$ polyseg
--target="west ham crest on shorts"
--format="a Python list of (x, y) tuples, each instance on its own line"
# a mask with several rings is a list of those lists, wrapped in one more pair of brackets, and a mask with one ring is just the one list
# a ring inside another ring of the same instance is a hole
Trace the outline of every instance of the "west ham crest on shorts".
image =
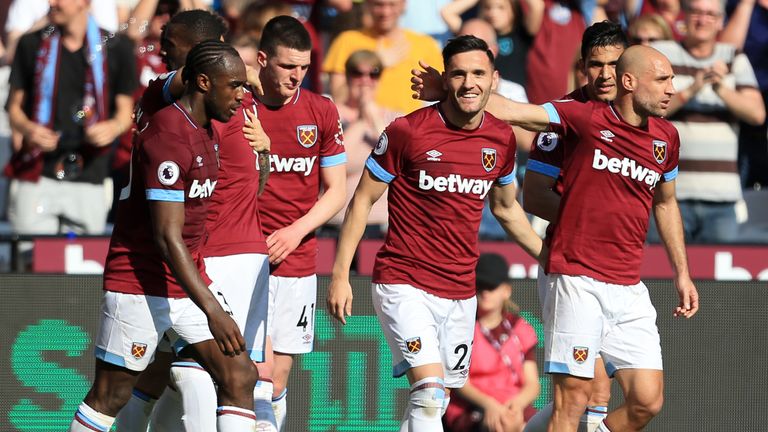
[(298, 141), (303, 147), (308, 148), (312, 147), (316, 143), (317, 139), (317, 125), (301, 125), (297, 127), (297, 137)]
[(415, 337), (413, 338), (406, 339), (406, 347), (409, 352), (415, 354), (421, 351), (421, 342), (420, 337)]
[(145, 354), (146, 352), (147, 345), (142, 343), (133, 342), (132, 344), (131, 351), (132, 356), (137, 360), (141, 359)]
[(573, 348), (573, 357), (576, 362), (576, 363), (580, 364), (584, 363), (587, 359), (589, 350), (588, 347), (576, 346), (574, 347)]
[(653, 140), (653, 154), (655, 159), (657, 163), (662, 164), (666, 160), (667, 152), (666, 153), (667, 148), (667, 144), (665, 141), (657, 140)]
[(482, 148), (482, 162), (484, 169), (488, 172), (492, 171), (495, 168), (497, 159), (496, 155), (497, 155), (496, 149), (488, 148)]

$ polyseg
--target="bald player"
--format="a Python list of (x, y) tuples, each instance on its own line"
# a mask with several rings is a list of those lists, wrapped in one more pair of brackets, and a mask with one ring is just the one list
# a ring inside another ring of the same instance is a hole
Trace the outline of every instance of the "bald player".
[(244, 63), (232, 47), (216, 40), (199, 44), (189, 52), (183, 77), (186, 86), (184, 94), (177, 102), (157, 112), (140, 134), (133, 148), (129, 183), (121, 192), (117, 220), (111, 241), (104, 273), (104, 292), (100, 329), (95, 342), (96, 363), (95, 382), (79, 407), (69, 428), (70, 432), (109, 431), (117, 413), (128, 400), (139, 373), (147, 367), (162, 336), (166, 333), (174, 340), (186, 342), (191, 355), (209, 371), (219, 385), (217, 430), (222, 431), (254, 431), (253, 390), (258, 372), (246, 353), (246, 344), (224, 298), (205, 273), (202, 252), (208, 206), (218, 179), (218, 137), (211, 128), (211, 120), (228, 121), (241, 105), (246, 74)]
[[(550, 253), (545, 268), (547, 276), (543, 314), (545, 330), (545, 371), (554, 375), (554, 410), (548, 431), (575, 431), (589, 398), (596, 354), (600, 352), (609, 375), (615, 377), (624, 390), (625, 402), (602, 421), (597, 431), (640, 431), (659, 411), (663, 403), (663, 379), (661, 351), (655, 311), (639, 275), (644, 240), (651, 209), (659, 222), (659, 232), (675, 274), (674, 281), (680, 299), (673, 315), (690, 319), (699, 308), (698, 293), (689, 275), (681, 220), (675, 193), (679, 146), (678, 134), (672, 125), (663, 119), (674, 91), (671, 64), (660, 52), (648, 47), (636, 46), (626, 50), (616, 66), (617, 96), (612, 104), (566, 100), (550, 102), (541, 106), (511, 104), (514, 112), (506, 112), (509, 121), (536, 131), (551, 131), (568, 138), (534, 148), (530, 158), (552, 173), (563, 172), (563, 192), (550, 243)], [(414, 82), (417, 88), (423, 81), (416, 75)]]

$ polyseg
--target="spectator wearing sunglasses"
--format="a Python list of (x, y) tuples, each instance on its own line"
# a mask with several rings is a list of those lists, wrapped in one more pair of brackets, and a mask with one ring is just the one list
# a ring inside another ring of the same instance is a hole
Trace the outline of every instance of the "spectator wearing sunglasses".
[(652, 14), (644, 15), (638, 18), (629, 26), (628, 33), (630, 41), (633, 45), (643, 45), (648, 46), (655, 42), (665, 40), (670, 40), (673, 38), (671, 29), (665, 20), (660, 15)]
[[(347, 156), (347, 204), (351, 199), (365, 166), (365, 161), (376, 144), (381, 133), (386, 125), (402, 114), (381, 107), (377, 104), (375, 97), (384, 67), (377, 54), (369, 50), (359, 50), (352, 53), (345, 63), (346, 91), (348, 96), (343, 103), (337, 104), (344, 131), (345, 145)], [(374, 204), (369, 219), (366, 236), (374, 238), (382, 237), (386, 230), (387, 216), (387, 202), (386, 195)], [(343, 220), (347, 205), (329, 222), (336, 229)]]

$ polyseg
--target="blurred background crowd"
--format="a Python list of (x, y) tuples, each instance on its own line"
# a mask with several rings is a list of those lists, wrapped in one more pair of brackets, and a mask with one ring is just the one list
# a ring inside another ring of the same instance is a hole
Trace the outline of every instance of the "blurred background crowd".
[[(768, 149), (765, 116), (756, 116), (768, 99), (768, 0), (728, 0), (724, 3), (693, 0), (83, 0), (0, 0), (0, 21), (5, 23), (0, 44), (0, 100), (7, 101), (0, 115), (0, 166), (6, 167), (0, 180), (0, 235), (109, 234), (113, 199), (126, 179), (132, 135), (130, 116), (135, 102), (151, 79), (167, 70), (159, 53), (176, 48), (163, 35), (163, 26), (175, 12), (184, 9), (208, 9), (219, 13), (228, 27), (227, 39), (251, 66), (255, 66), (261, 29), (271, 17), (288, 13), (303, 21), (313, 38), (312, 65), (303, 86), (331, 96), (338, 107), (345, 133), (350, 198), (364, 166), (364, 161), (389, 121), (424, 105), (411, 97), (410, 72), (421, 61), (441, 69), (441, 46), (456, 34), (473, 34), (486, 40), (495, 54), (501, 81), (497, 91), (508, 98), (537, 104), (559, 98), (586, 83), (577, 66), (582, 32), (592, 23), (608, 19), (624, 26), (632, 44), (652, 44), (666, 53), (675, 67), (675, 85), (679, 93), (671, 119), (681, 132), (681, 155), (678, 194), (686, 223), (689, 243), (768, 243), (768, 201), (761, 187), (768, 184)], [(87, 37), (82, 46), (67, 46), (70, 10), (91, 3)], [(387, 231), (386, 201), (382, 200), (372, 211), (367, 237), (380, 237)], [(518, 130), (518, 174), (521, 181), (532, 135)], [(504, 233), (489, 214), (481, 226), (481, 238), (504, 239)], [(336, 236), (343, 211), (320, 234)], [(67, 61), (77, 66), (58, 73), (55, 64)]]

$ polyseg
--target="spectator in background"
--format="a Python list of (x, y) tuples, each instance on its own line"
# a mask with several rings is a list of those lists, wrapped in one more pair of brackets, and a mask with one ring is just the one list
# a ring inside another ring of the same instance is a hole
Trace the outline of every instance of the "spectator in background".
[(382, 107), (406, 114), (421, 106), (421, 102), (412, 98), (409, 83), (411, 69), (417, 65), (420, 59), (432, 65), (442, 65), (441, 55), (438, 45), (431, 37), (399, 28), (398, 21), (403, 12), (405, 0), (364, 0), (366, 9), (370, 15), (370, 25), (362, 29), (343, 32), (332, 42), (323, 65), (323, 71), (329, 75), (330, 92), (337, 104), (345, 103), (347, 87), (344, 65), (352, 52), (362, 49), (374, 50), (382, 61), (384, 67), (375, 101)]
[(517, 432), (522, 431), (527, 421), (536, 412), (531, 403), (538, 397), (540, 388), (536, 355), (537, 338), (535, 330), (519, 313), (519, 307), (511, 300), (512, 286), (508, 275), (509, 265), (500, 254), (481, 254), (476, 267), (477, 317), (474, 333), (473, 353), (468, 380), (463, 387), (454, 391), (444, 418), (444, 424), (448, 432)]
[(52, 3), (48, 16), (51, 24), (44, 29), (21, 36), (14, 60), (10, 79), (11, 87), (7, 108), (12, 127), (24, 139), (21, 148), (17, 149), (5, 171), (6, 175), (12, 178), (9, 218), (15, 232), (22, 234), (53, 234), (70, 231), (92, 234), (103, 234), (112, 190), (106, 187), (109, 170), (110, 146), (118, 136), (130, 128), (133, 103), (132, 95), (136, 87), (136, 70), (132, 42), (120, 35), (114, 36), (100, 27), (89, 13), (89, 0), (64, 0)]
[(626, 0), (624, 7), (625, 18), (630, 24), (640, 17), (647, 15), (659, 15), (666, 22), (672, 33), (673, 39), (681, 42), (687, 31), (687, 26), (685, 18), (685, 13), (680, 0)]
[(529, 101), (535, 104), (540, 104), (557, 98), (571, 91), (573, 67), (577, 62), (582, 33), (590, 23), (603, 21), (605, 13), (600, 6), (590, 2), (581, 2), (577, 0), (545, 0), (544, 13), (540, 15), (540, 20), (534, 41), (528, 53), (526, 67), (527, 77), (526, 88)]
[(641, 16), (635, 20), (629, 27), (627, 32), (630, 38), (630, 42), (634, 45), (649, 45), (657, 41), (668, 40), (672, 40), (672, 33), (666, 21), (660, 15), (652, 14)]
[[(337, 105), (344, 132), (344, 145), (347, 156), (346, 171), (346, 202), (344, 208), (327, 223), (337, 227), (341, 225), (348, 205), (364, 170), (366, 160), (377, 143), (386, 125), (399, 117), (399, 113), (380, 107), (375, 101), (373, 96), (377, 91), (383, 68), (382, 62), (374, 52), (369, 50), (357, 50), (350, 55), (345, 65), (345, 71), (348, 96), (344, 102)], [(386, 192), (373, 206), (367, 222), (366, 237), (382, 238), (386, 230), (388, 221)]]
[[(766, 49), (768, 45), (768, 0), (728, 0), (726, 8), (728, 17), (728, 22), (720, 37), (721, 42), (734, 44), (737, 50), (742, 50), (750, 61), (754, 70), (766, 109), (768, 111), (768, 53)], [(740, 126), (739, 147), (739, 160), (742, 183), (744, 187), (759, 189), (768, 185), (768, 128), (766, 122), (756, 126), (742, 122)]]
[[(242, 13), (240, 19), (240, 24), (237, 30), (238, 34), (233, 36), (233, 41), (240, 36), (246, 36), (259, 42), (264, 27), (269, 20), (279, 15), (290, 15), (293, 9), (289, 4), (278, 1), (269, 1), (267, 2), (254, 2), (248, 5)], [(258, 48), (258, 42), (255, 47)]]
[(406, 4), (405, 11), (400, 20), (401, 27), (411, 30), (415, 32), (428, 35), (434, 39), (442, 47), (455, 32), (447, 26), (446, 22), (441, 18), (440, 13), (441, 9), (452, 2), (456, 3), (464, 0), (406, 0)]
[(252, 37), (246, 34), (239, 34), (230, 41), (231, 45), (238, 51), (238, 53), (243, 60), (246, 66), (254, 68), (258, 67), (257, 59), (259, 40)]
[[(677, 90), (669, 105), (668, 117), (679, 132), (681, 145), (677, 194), (684, 223), (686, 241), (718, 243), (735, 241), (738, 229), (736, 203), (742, 199), (742, 193), (737, 166), (738, 120), (754, 125), (763, 124), (766, 115), (763, 102), (753, 70), (747, 57), (730, 45), (716, 42), (723, 23), (723, 10), (719, 0), (692, 0), (688, 5), (685, 21), (688, 31), (682, 42), (669, 41), (653, 44), (669, 59), (675, 70), (674, 86)], [(650, 228), (650, 240), (656, 240), (656, 229)], [(663, 152), (655, 156), (660, 164), (665, 156)]]
[(529, 49), (540, 27), (545, 4), (543, 0), (523, 0), (523, 4), (515, 0), (462, 0), (458, 0), (446, 6), (441, 12), (443, 18), (454, 32), (458, 32), (462, 24), (460, 16), (472, 7), (479, 5), (479, 17), (490, 23), (496, 33), (498, 55), (495, 60), (495, 64), (502, 79), (516, 83), (524, 87), (526, 86), (526, 75), (525, 64)]

